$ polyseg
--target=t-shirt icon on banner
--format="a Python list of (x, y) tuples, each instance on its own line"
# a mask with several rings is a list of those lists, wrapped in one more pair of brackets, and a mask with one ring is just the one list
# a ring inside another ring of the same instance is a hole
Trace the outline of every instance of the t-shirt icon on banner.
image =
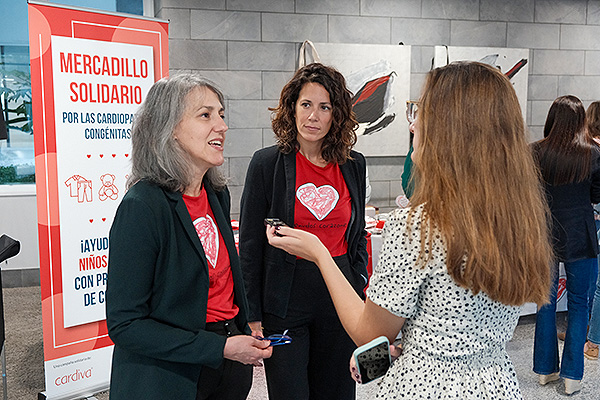
[(92, 182), (83, 177), (79, 175), (72, 175), (66, 182), (65, 180), (65, 185), (69, 187), (70, 191), (70, 196), (77, 198), (79, 203), (83, 203), (85, 201), (92, 202)]

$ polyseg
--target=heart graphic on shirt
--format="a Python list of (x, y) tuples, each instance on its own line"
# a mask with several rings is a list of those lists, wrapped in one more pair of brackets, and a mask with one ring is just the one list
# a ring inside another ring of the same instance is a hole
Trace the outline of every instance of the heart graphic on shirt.
[(197, 218), (194, 222), (194, 226), (200, 239), (207, 259), (213, 268), (215, 268), (219, 251), (219, 244), (217, 227), (210, 215), (206, 215), (206, 217)]
[(312, 183), (307, 183), (302, 185), (297, 189), (296, 196), (301, 203), (320, 221), (324, 219), (335, 207), (339, 199), (339, 194), (331, 185), (325, 185), (317, 187)]

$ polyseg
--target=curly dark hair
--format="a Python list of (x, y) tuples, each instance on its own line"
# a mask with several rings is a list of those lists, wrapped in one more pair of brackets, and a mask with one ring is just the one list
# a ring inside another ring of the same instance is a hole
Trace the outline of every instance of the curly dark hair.
[(298, 148), (295, 106), (302, 88), (306, 83), (317, 83), (323, 86), (329, 94), (332, 107), (332, 125), (322, 144), (321, 155), (325, 161), (343, 164), (350, 158), (350, 151), (357, 141), (356, 130), (358, 123), (352, 110), (352, 93), (347, 89), (344, 76), (334, 68), (318, 63), (312, 63), (298, 70), (293, 77), (282, 89), (278, 107), (268, 109), (273, 112), (272, 127), (277, 139), (277, 143), (281, 152), (285, 154), (289, 154)]

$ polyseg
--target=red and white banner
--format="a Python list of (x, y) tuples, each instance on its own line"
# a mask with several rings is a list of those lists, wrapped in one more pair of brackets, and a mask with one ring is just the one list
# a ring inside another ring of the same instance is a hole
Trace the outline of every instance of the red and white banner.
[(108, 264), (108, 233), (117, 207), (125, 192), (125, 184), (130, 166), (131, 149), (130, 134), (134, 115), (154, 82), (168, 74), (168, 23), (160, 20), (60, 6), (29, 1), (29, 22), (35, 157), (46, 389), (43, 394), (48, 399), (65, 399), (91, 395), (109, 387), (112, 346), (106, 327), (104, 297)]

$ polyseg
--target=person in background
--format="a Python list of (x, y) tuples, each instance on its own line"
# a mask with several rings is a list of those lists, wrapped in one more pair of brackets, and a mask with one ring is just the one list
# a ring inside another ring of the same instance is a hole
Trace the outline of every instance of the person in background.
[[(566, 394), (571, 394), (580, 390), (584, 369), (584, 357), (583, 352), (589, 316), (588, 296), (591, 278), (597, 276), (597, 262), (598, 246), (592, 204), (600, 202), (600, 151), (586, 127), (585, 110), (578, 97), (568, 95), (557, 98), (550, 107), (544, 128), (544, 139), (532, 144), (532, 150), (541, 172), (552, 217), (552, 229), (553, 247), (556, 258), (553, 288), (548, 303), (537, 311), (534, 347), (534, 372), (538, 374), (541, 386), (564, 377)], [(559, 368), (559, 355), (556, 331), (556, 310), (559, 261), (564, 263), (567, 279), (568, 324), (562, 356)]]
[(250, 325), (255, 336), (286, 333), (293, 339), (291, 344), (278, 347), (265, 363), (268, 391), (270, 400), (310, 399), (345, 400), (355, 398), (355, 384), (347, 373), (347, 361), (355, 347), (340, 323), (320, 273), (314, 264), (269, 245), (265, 236), (263, 220), (267, 217), (280, 218), (286, 225), (301, 227), (321, 238), (338, 263), (340, 273), (347, 277), (357, 295), (362, 293), (366, 283), (368, 254), (366, 248), (365, 215), (366, 165), (364, 156), (352, 149), (357, 140), (355, 132), (357, 122), (352, 111), (351, 96), (342, 74), (333, 68), (317, 63), (300, 68), (282, 90), (278, 107), (273, 110), (272, 126), (277, 140), (276, 145), (257, 151), (250, 160), (241, 201), (240, 228), (240, 256), (250, 307)]
[(412, 196), (412, 193), (414, 189), (414, 182), (412, 182), (412, 171), (413, 167), (412, 154), (415, 149), (411, 146), (406, 156), (405, 161), (403, 165), (403, 172), (401, 176), (401, 183), (404, 193), (409, 200)]
[(590, 134), (596, 142), (600, 144), (600, 101), (592, 102), (586, 111), (586, 117), (588, 129)]
[[(494, 67), (476, 62), (459, 62), (429, 71), (419, 103), (419, 113), (413, 127), (415, 189), (411, 199), (411, 207), (392, 211), (384, 227), (384, 243), (368, 289), (366, 302), (357, 296), (318, 237), (306, 231), (287, 227), (267, 228), (269, 244), (317, 264), (324, 278), (344, 327), (358, 346), (382, 335), (393, 341), (402, 329), (402, 352), (379, 383), (377, 398), (434, 399), (521, 399), (521, 394), (515, 372), (505, 348), (518, 322), (521, 305), (528, 301), (542, 304), (547, 301), (551, 282), (551, 250), (546, 203), (533, 158), (525, 138), (525, 126), (516, 94), (510, 81)], [(351, 366), (355, 379), (360, 380), (356, 368)]]
[(110, 399), (188, 399), (245, 400), (252, 385), (252, 365), (258, 365), (273, 352), (268, 342), (249, 336), (247, 300), (230, 222), (230, 196), (224, 180), (216, 168), (224, 162), (223, 151), (227, 126), (224, 121), (223, 95), (209, 82), (193, 74), (183, 74), (157, 81), (151, 88), (134, 121), (132, 133), (132, 171), (127, 183), (128, 191), (119, 206), (110, 231), (109, 267), (106, 298), (107, 323), (110, 337), (114, 343), (110, 392)]
[[(592, 296), (593, 301), (590, 314), (589, 329), (586, 343), (584, 347), (584, 355), (587, 359), (594, 360), (598, 360), (600, 337), (600, 278), (597, 277), (596, 284), (590, 288), (590, 296)], [(586, 119), (589, 132), (596, 143), (600, 145), (600, 101), (596, 101), (591, 103), (586, 112)], [(596, 211), (594, 215), (595, 219), (596, 231), (600, 231), (600, 222), (598, 213)], [(596, 209), (599, 207), (596, 204)]]
[[(401, 177), (401, 185), (403, 189), (405, 196), (410, 199), (414, 190), (414, 182), (412, 182), (412, 174), (413, 166), (412, 155), (414, 150), (411, 140), (411, 145), (405, 159), (403, 166), (403, 171)], [(418, 108), (418, 102), (414, 101), (407, 101), (407, 107), (406, 114), (409, 124), (410, 135), (414, 137), (413, 124), (416, 119)]]

